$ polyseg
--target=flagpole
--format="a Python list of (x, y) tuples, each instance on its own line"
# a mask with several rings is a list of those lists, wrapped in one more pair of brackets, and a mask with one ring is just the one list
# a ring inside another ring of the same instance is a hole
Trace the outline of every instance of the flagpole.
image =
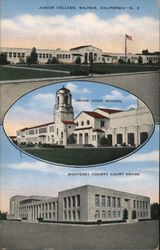
[(127, 60), (127, 37), (125, 33), (125, 64)]

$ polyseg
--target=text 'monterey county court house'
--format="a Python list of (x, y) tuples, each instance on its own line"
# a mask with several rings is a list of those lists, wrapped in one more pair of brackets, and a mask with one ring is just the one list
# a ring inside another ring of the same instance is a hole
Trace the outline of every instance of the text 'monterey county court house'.
[[(69, 50), (62, 50), (59, 48), (54, 50), (52, 49), (37, 49), (37, 53), (38, 63), (45, 63), (50, 59), (54, 57), (55, 57), (62, 63), (75, 63), (77, 57), (80, 57), (82, 63), (89, 63), (89, 59), (91, 58), (93, 59), (93, 63), (118, 63), (118, 60), (121, 59), (125, 61), (129, 59), (131, 63), (138, 63), (138, 59), (140, 55), (142, 59), (142, 63), (159, 63), (160, 61), (160, 55), (156, 53), (157, 52), (148, 55), (138, 54), (130, 54), (124, 55), (124, 53), (122, 53), (102, 52), (102, 50), (92, 45), (83, 45), (85, 46), (80, 46), (72, 48)], [(8, 48), (2, 47), (1, 50), (7, 57), (7, 60), (11, 62), (12, 63), (18, 63), (23, 61), (26, 62), (26, 58), (30, 55), (31, 51), (31, 49), (23, 48)]]
[(143, 196), (109, 189), (90, 185), (86, 185), (84, 186), (78, 187), (63, 191), (59, 192), (57, 197), (30, 196), (26, 196), (16, 195), (10, 199), (10, 214), (8, 215), (8, 219), (24, 219), (30, 221), (36, 221), (41, 218), (41, 219), (53, 221), (91, 222), (95, 222), (98, 220), (106, 221), (128, 219), (128, 220), (137, 219), (150, 219), (150, 198)]
[(107, 138), (108, 146), (139, 146), (146, 140), (153, 131), (154, 123), (152, 115), (144, 103), (138, 100), (136, 109), (125, 110), (120, 110), (100, 108), (97, 107), (94, 111), (83, 111), (74, 118), (74, 113), (72, 103), (72, 96), (70, 90), (63, 86), (63, 87), (56, 91), (56, 103), (54, 109), (54, 122), (39, 125), (32, 127), (23, 128), (17, 132), (17, 142), (19, 145), (24, 144), (36, 144), (41, 143), (54, 144), (67, 146), (69, 144), (75, 147), (82, 147), (85, 145), (97, 147), (101, 146), (101, 138), (103, 137)]

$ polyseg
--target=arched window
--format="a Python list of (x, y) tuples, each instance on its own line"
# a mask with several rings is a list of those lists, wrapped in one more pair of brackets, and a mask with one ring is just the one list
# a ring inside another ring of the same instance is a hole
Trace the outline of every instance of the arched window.
[(85, 125), (84, 124), (83, 120), (81, 123), (81, 126)]
[(65, 96), (65, 104), (68, 104), (68, 96)]
[(63, 139), (63, 132), (61, 132), (61, 139)]
[(59, 95), (57, 98), (57, 103), (59, 106)]
[(91, 124), (90, 123), (89, 119), (88, 121), (87, 119), (87, 125)]
[(76, 124), (77, 128), (79, 125), (78, 121)]

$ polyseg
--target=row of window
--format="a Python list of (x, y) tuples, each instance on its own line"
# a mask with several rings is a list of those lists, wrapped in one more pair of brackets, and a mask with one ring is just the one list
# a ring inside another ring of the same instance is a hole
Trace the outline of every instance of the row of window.
[(27, 211), (32, 208), (32, 209), (35, 208), (39, 208), (41, 210), (55, 210), (56, 206), (56, 202), (48, 202), (50, 203), (38, 204), (40, 205), (28, 206), (18, 208), (21, 210), (19, 211)]
[(66, 59), (70, 59), (71, 57), (71, 55), (69, 54), (57, 54), (57, 59), (63, 59), (61, 58)]
[(71, 208), (71, 206), (74, 207), (80, 207), (80, 195), (78, 195), (74, 196), (64, 197), (64, 208)]
[[(41, 133), (47, 133), (47, 128), (49, 127), (41, 127), (43, 128), (35, 129), (31, 129), (27, 131), (26, 132), (27, 135), (31, 135)], [(49, 129), (50, 134), (52, 132), (54, 132), (54, 126), (50, 126)], [(16, 133), (18, 134), (16, 135), (20, 135), (20, 131)]]
[[(84, 121), (78, 122), (76, 124), (77, 128), (79, 126), (90, 125), (90, 121), (88, 120), (87, 119), (86, 124)], [(104, 127), (105, 125), (105, 121), (100, 121), (100, 127)]]
[(11, 58), (12, 57), (16, 58), (17, 57), (25, 57), (25, 53), (23, 53), (17, 52), (19, 53), (15, 52), (6, 52), (4, 53), (6, 56)]
[[(72, 220), (70, 219), (75, 220), (80, 220), (80, 210), (75, 211), (74, 209), (71, 213), (70, 209), (67, 213), (67, 211), (64, 211), (64, 219), (67, 220)], [(72, 219), (71, 217), (72, 215)]]
[(133, 200), (133, 208), (137, 209), (141, 208), (139, 209), (147, 209), (148, 207), (148, 203), (144, 201)]
[[(110, 206), (115, 207), (120, 207), (121, 205), (121, 201), (119, 197), (118, 198), (116, 197), (107, 196), (107, 200), (106, 201), (106, 197), (105, 195), (101, 195), (101, 197), (99, 194), (95, 194), (95, 206), (98, 207), (101, 205), (101, 207), (106, 207), (107, 204), (107, 207), (112, 207)], [(101, 201), (101, 203), (99, 202)]]
[[(121, 217), (121, 211), (112, 211), (112, 213), (109, 209), (108, 211), (102, 210), (101, 217), (104, 218), (109, 218), (114, 217), (112, 218)], [(96, 210), (95, 214), (95, 218), (100, 218), (100, 211), (98, 210)]]

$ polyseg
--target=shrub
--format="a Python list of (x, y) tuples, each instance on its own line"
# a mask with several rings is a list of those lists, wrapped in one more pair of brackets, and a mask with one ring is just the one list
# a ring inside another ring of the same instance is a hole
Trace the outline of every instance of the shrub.
[(78, 56), (75, 61), (76, 64), (81, 64), (81, 60), (80, 56)]
[(104, 136), (100, 138), (100, 144), (103, 146), (108, 146), (108, 141), (106, 137)]
[(76, 142), (76, 140), (73, 133), (72, 134), (68, 136), (67, 140), (67, 144), (75, 144)]

